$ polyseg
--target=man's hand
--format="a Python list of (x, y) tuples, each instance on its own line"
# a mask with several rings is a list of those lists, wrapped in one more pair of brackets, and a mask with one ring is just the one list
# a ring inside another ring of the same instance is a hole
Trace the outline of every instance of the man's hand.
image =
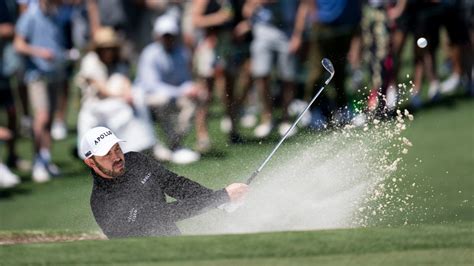
[(289, 52), (290, 54), (294, 54), (300, 49), (302, 41), (300, 36), (296, 35), (293, 35), (290, 40), (289, 45)]
[(194, 83), (190, 86), (188, 87), (184, 93), (184, 96), (191, 99), (205, 101), (209, 96), (206, 88), (203, 87), (202, 84), (198, 83)]
[(244, 35), (251, 31), (251, 27), (250, 23), (246, 20), (245, 20), (238, 23), (233, 30), (233, 34), (235, 39), (238, 40), (242, 40)]
[(0, 128), (0, 140), (10, 140), (12, 138), (12, 134), (11, 133), (7, 128), (1, 127)]
[(35, 53), (36, 56), (48, 61), (50, 61), (54, 60), (55, 56), (53, 52), (49, 49), (45, 48), (36, 48)]
[(249, 186), (245, 184), (241, 183), (234, 183), (229, 185), (225, 188), (230, 198), (231, 202), (242, 202), (249, 190)]

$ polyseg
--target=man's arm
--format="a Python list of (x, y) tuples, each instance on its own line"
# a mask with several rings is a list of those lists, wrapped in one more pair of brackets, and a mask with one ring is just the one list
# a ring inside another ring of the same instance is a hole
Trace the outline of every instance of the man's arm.
[(14, 28), (12, 24), (8, 23), (0, 23), (0, 39), (10, 39), (13, 37), (14, 33)]
[(298, 7), (295, 21), (293, 33), (291, 39), (290, 38), (289, 49), (290, 53), (295, 53), (301, 47), (302, 37), (304, 31), (307, 18), (310, 11), (311, 5), (313, 1), (309, 0), (301, 0)]
[(14, 40), (14, 46), (18, 53), (22, 54), (26, 56), (34, 57), (38, 57), (46, 60), (50, 60), (54, 59), (54, 53), (50, 50), (46, 48), (30, 45), (27, 40), (28, 35), (29, 36), (33, 26), (31, 21), (28, 16), (28, 13), (24, 13), (20, 18), (17, 23), (16, 28), (16, 34)]
[(29, 45), (28, 43), (23, 36), (19, 35), (16, 35), (14, 41), (14, 46), (18, 53), (28, 56), (34, 57), (38, 57), (47, 60), (51, 60), (54, 58), (54, 54), (48, 49), (40, 47)]
[(217, 26), (221, 25), (232, 19), (233, 15), (231, 11), (227, 9), (223, 8), (216, 12), (211, 14), (204, 14), (206, 7), (208, 3), (208, 0), (194, 0), (193, 3), (192, 20), (194, 27), (199, 28), (203, 28)]
[(240, 201), (248, 191), (248, 186), (244, 184), (232, 184), (221, 190), (214, 191), (201, 185), (198, 183), (170, 171), (165, 168), (159, 163), (153, 160), (151, 163), (154, 172), (158, 174), (158, 183), (162, 191), (167, 195), (176, 199), (174, 202), (166, 203), (162, 211), (168, 217), (174, 222), (191, 217), (200, 213), (207, 208), (214, 208), (224, 203), (231, 201)]
[(10, 133), (9, 129), (2, 127), (0, 127), (0, 139), (1, 141), (10, 140), (12, 136), (11, 131)]
[(91, 36), (94, 36), (98, 29), (101, 27), (100, 16), (97, 0), (86, 0), (86, 5), (89, 22), (91, 34)]
[(159, 182), (160, 187), (165, 194), (177, 200), (166, 204), (163, 210), (170, 219), (175, 222), (198, 214), (207, 208), (214, 208), (231, 200), (225, 189), (214, 191), (201, 185), (198, 183), (170, 171), (157, 163), (156, 162), (155, 169), (160, 177)]

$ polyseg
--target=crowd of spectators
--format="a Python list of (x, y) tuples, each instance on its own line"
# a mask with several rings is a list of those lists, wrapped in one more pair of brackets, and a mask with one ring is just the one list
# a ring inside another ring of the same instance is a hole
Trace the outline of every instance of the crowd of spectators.
[[(327, 77), (320, 63), (324, 56), (332, 60), (336, 73), (332, 84), (333, 92), (325, 91), (301, 123), (315, 131), (354, 123), (357, 108), (370, 115), (385, 116), (396, 108), (402, 86), (398, 86), (403, 51), (406, 44), (413, 55), (413, 87), (408, 104), (414, 111), (454, 93), (473, 95), (472, 42), (474, 38), (474, 3), (466, 0), (298, 0), (2, 0), (0, 4), (0, 105), (5, 114), (0, 125), (0, 141), (6, 153), (0, 154), (0, 187), (11, 187), (21, 182), (12, 170), (29, 171), (34, 182), (45, 182), (62, 173), (50, 152), (54, 141), (65, 139), (69, 133), (65, 122), (71, 90), (79, 89), (81, 98), (76, 130), (78, 141), (87, 130), (97, 126), (106, 126), (126, 141), (122, 149), (149, 152), (158, 160), (179, 164), (193, 163), (212, 148), (213, 138), (208, 129), (210, 107), (214, 98), (222, 102), (225, 113), (220, 122), (221, 130), (226, 133), (230, 144), (244, 143), (246, 139), (239, 133), (239, 128), (253, 128), (254, 138), (266, 138), (274, 131), (283, 136), (290, 127), (293, 116), (305, 108), (308, 101)], [(32, 138), (34, 156), (30, 164), (16, 153), (16, 144), (20, 135)], [(194, 125), (196, 145), (187, 148), (183, 141)], [(425, 38), (428, 44), (425, 48), (415, 45), (418, 38)], [(442, 45), (440, 32), (446, 32), (448, 45)], [(437, 51), (443, 49), (443, 62), (437, 62)], [(163, 131), (162, 137), (158, 137), (157, 127)]]

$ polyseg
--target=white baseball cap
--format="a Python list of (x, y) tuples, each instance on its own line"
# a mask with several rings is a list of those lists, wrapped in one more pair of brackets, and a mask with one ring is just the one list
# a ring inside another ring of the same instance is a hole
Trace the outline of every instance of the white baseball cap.
[(156, 35), (161, 36), (166, 35), (164, 34), (178, 35), (179, 31), (179, 26), (177, 20), (174, 16), (170, 15), (164, 15), (157, 18), (154, 24), (154, 30), (153, 30)]
[(106, 155), (109, 151), (115, 144), (121, 142), (125, 141), (117, 138), (113, 132), (109, 129), (105, 127), (96, 127), (87, 131), (81, 140), (80, 149), (80, 154), (86, 158), (89, 158), (95, 155), (98, 156), (102, 156)]

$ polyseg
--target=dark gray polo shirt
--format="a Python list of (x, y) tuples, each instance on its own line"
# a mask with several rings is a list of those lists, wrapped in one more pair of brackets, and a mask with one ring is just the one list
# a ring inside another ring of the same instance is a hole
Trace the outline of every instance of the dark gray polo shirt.
[[(180, 234), (175, 222), (201, 213), (204, 209), (216, 207), (230, 200), (225, 189), (214, 191), (184, 177), (178, 175), (168, 170), (155, 160), (145, 155), (134, 152), (125, 153), (125, 172), (122, 176), (111, 179), (105, 179), (92, 172), (94, 180), (90, 204), (96, 221), (104, 233), (108, 238), (121, 237), (146, 236), (163, 236)], [(166, 202), (166, 195), (176, 199), (176, 201)]]

